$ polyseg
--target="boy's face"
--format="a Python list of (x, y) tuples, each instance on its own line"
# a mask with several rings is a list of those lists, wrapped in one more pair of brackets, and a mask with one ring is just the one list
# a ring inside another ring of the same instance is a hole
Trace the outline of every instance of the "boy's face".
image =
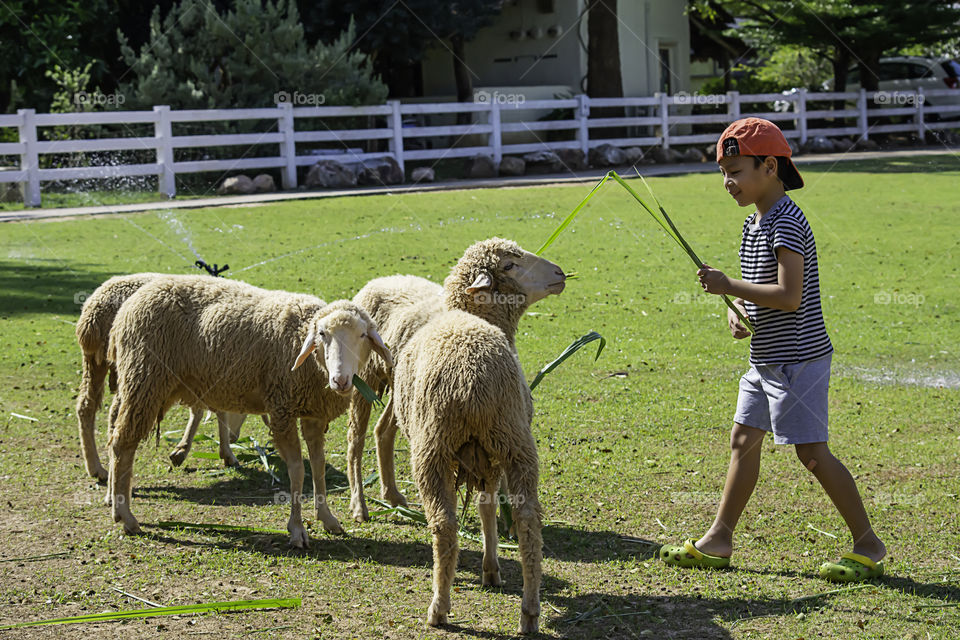
[(718, 162), (723, 179), (724, 187), (742, 208), (756, 203), (772, 186), (771, 179), (774, 183), (778, 181), (777, 174), (776, 159), (769, 156), (757, 167), (753, 156), (744, 156), (722, 157)]

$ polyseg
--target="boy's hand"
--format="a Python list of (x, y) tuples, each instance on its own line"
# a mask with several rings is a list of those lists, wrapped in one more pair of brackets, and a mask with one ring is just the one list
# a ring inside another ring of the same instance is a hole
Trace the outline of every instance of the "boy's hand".
[(725, 294), (729, 292), (729, 281), (727, 277), (723, 272), (713, 268), (704, 263), (701, 268), (696, 272), (701, 286), (706, 292), (713, 294)]
[[(742, 339), (750, 335), (749, 330), (741, 323), (740, 319), (734, 311), (728, 308), (727, 310), (728, 318), (728, 323), (732, 336), (736, 339)], [(738, 302), (734, 302), (734, 304), (746, 318), (747, 312), (743, 305), (739, 304)]]

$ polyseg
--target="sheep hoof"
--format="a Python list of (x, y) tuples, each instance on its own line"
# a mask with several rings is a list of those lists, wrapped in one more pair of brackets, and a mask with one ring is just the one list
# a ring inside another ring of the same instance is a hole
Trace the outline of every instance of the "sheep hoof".
[(174, 467), (179, 467), (183, 463), (186, 458), (188, 454), (188, 450), (177, 446), (169, 455), (169, 459)]
[(309, 537), (305, 529), (301, 527), (302, 528), (291, 530), (290, 543), (291, 547), (299, 549), (309, 549)]
[(240, 465), (239, 460), (234, 456), (232, 455), (226, 458), (222, 458), (224, 466), (227, 467), (239, 467)]
[(383, 494), (382, 498), (394, 507), (399, 506), (407, 507), (408, 505), (407, 501), (404, 495), (396, 490)]
[(105, 483), (108, 478), (108, 473), (106, 469), (101, 465), (90, 473), (91, 476), (97, 479), (99, 483)]
[(431, 604), (430, 608), (429, 608), (426, 621), (428, 625), (436, 627), (448, 623), (448, 613), (440, 613), (436, 604)]
[(482, 578), (482, 586), (487, 587), (500, 587), (503, 583), (499, 571), (491, 571), (493, 572), (484, 571)]
[(344, 530), (340, 523), (336, 518), (332, 518), (332, 520), (323, 520), (323, 526), (325, 531), (332, 534), (343, 534)]
[(353, 518), (356, 522), (361, 523), (368, 521), (370, 519), (368, 509), (364, 506), (356, 508), (352, 509), (352, 514)]
[(537, 633), (539, 616), (521, 613), (521, 616), (518, 631), (519, 633), (524, 635)]

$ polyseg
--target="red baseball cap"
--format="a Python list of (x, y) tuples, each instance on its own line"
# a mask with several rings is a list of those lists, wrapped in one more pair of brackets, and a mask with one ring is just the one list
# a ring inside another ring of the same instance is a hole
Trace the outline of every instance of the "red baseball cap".
[(754, 117), (748, 117), (734, 122), (727, 127), (721, 135), (717, 143), (716, 150), (717, 161), (725, 157), (732, 157), (740, 155), (757, 156), (763, 158), (770, 156), (778, 156), (778, 176), (784, 184), (784, 189), (789, 190), (803, 187), (803, 180), (791, 159), (792, 151), (784, 135), (778, 126), (771, 121)]

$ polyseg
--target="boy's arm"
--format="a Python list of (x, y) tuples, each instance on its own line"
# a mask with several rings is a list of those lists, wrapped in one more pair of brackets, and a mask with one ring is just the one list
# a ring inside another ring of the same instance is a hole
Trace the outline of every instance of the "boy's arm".
[(733, 295), (761, 306), (787, 311), (796, 311), (801, 304), (803, 281), (803, 255), (784, 247), (778, 247), (776, 251), (778, 266), (778, 282), (774, 284), (756, 284), (728, 277), (724, 273), (705, 264), (697, 273), (701, 284), (708, 293)]

